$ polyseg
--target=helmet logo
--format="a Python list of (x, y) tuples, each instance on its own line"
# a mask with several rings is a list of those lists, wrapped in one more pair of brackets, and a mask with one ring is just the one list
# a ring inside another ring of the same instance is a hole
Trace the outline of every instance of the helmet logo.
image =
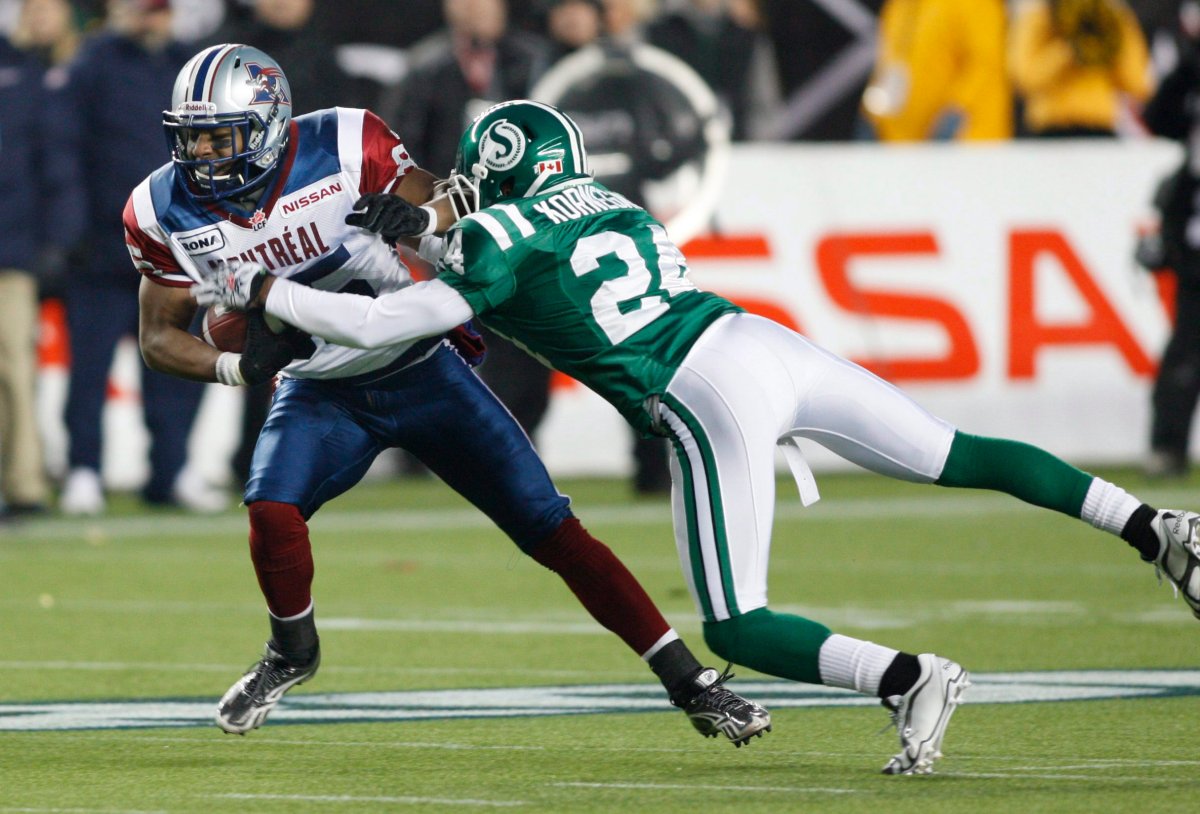
[(527, 139), (520, 128), (506, 120), (500, 120), (495, 122), (484, 132), (479, 141), (479, 153), (482, 164), (491, 171), (504, 172), (515, 168), (524, 157), (527, 147)]
[(217, 106), (212, 102), (188, 100), (180, 103), (176, 109), (176, 114), (183, 116), (215, 116), (217, 111)]
[(247, 62), (245, 67), (250, 76), (250, 84), (254, 87), (255, 95), (250, 104), (290, 104), (290, 100), (287, 95), (282, 82), (283, 74), (279, 68), (274, 66), (266, 66)]

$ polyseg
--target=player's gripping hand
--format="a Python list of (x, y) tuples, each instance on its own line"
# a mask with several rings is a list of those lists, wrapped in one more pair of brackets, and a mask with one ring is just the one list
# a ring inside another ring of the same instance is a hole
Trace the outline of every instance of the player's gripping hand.
[(248, 261), (234, 260), (209, 268), (200, 267), (201, 282), (193, 285), (189, 291), (200, 305), (210, 306), (221, 305), (227, 309), (243, 311), (263, 305), (257, 300), (267, 277), (267, 271), (261, 264)]
[(422, 237), (430, 235), (435, 231), (437, 218), (434, 210), (426, 206), (416, 206), (397, 196), (385, 193), (372, 193), (360, 197), (354, 206), (355, 211), (345, 217), (346, 224), (359, 227), (378, 234), (389, 244), (393, 244), (402, 237)]
[(309, 335), (288, 325), (281, 333), (274, 333), (266, 323), (263, 311), (256, 309), (247, 312), (247, 331), (245, 343), (238, 363), (238, 367), (245, 384), (251, 386), (270, 380), (277, 373), (297, 358), (309, 358), (315, 350), (315, 345)]

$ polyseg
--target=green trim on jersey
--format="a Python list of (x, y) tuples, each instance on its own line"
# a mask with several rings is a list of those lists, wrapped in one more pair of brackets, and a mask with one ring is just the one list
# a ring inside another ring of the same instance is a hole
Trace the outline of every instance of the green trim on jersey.
[(742, 309), (719, 296), (696, 289), (686, 277), (686, 263), (660, 223), (626, 199), (591, 181), (561, 184), (535, 197), (505, 201), (464, 218), (448, 233), (446, 251), (438, 268), (439, 279), (460, 292), (488, 328), (516, 343), (548, 365), (579, 380), (613, 404), (637, 430), (650, 435), (651, 421), (644, 407), (648, 397), (661, 395), (695, 341), (716, 318)]
[[(724, 501), (721, 492), (715, 455), (701, 424), (683, 404), (668, 394), (663, 394), (662, 403), (687, 427), (703, 468), (705, 482), (700, 489), (708, 495), (711, 518), (710, 532), (717, 559), (723, 596), (729, 616), (738, 616), (741, 612), (738, 607), (735, 582), (730, 561), (729, 546), (724, 515)], [(683, 442), (675, 436), (671, 438), (684, 478), (683, 490), (692, 574), (701, 603), (706, 621), (716, 621), (709, 595), (701, 547), (700, 518), (695, 501), (697, 490), (690, 460)]]

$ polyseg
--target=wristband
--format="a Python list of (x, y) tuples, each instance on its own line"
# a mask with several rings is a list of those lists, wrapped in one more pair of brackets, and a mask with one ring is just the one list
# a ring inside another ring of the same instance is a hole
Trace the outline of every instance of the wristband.
[(246, 383), (240, 369), (241, 354), (224, 352), (218, 356), (215, 366), (216, 379), (219, 383), (230, 386), (241, 386)]
[(418, 208), (425, 211), (428, 217), (428, 222), (424, 230), (413, 237), (423, 238), (434, 234), (438, 225), (438, 216), (437, 212), (434, 208), (427, 205), (423, 205)]
[(446, 241), (442, 236), (429, 235), (421, 238), (417, 254), (421, 259), (434, 266), (440, 261), (445, 252)]

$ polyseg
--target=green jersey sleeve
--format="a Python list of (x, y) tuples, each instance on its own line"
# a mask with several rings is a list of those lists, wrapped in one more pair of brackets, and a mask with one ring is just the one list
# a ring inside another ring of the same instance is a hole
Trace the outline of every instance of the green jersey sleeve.
[(485, 213), (482, 222), (478, 213), (459, 222), (448, 232), (446, 250), (437, 268), (438, 277), (460, 293), (476, 313), (481, 316), (510, 298), (516, 289), (516, 278), (510, 265), (506, 250), (512, 247), (512, 241), (501, 232), (499, 238), (495, 231), (496, 218), (492, 218)]

